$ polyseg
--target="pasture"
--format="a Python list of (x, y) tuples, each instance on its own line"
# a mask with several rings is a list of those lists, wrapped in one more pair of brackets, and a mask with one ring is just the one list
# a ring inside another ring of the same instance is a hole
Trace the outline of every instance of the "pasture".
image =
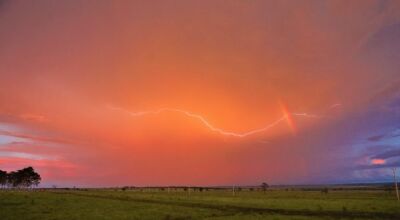
[(317, 190), (295, 190), (273, 189), (266, 192), (245, 190), (237, 192), (233, 195), (229, 189), (194, 191), (175, 190), (145, 189), (124, 190), (118, 189), (92, 189), (78, 190), (52, 189), (32, 191), (16, 191), (6, 190), (0, 191), (0, 219), (4, 220), (35, 219), (63, 219), (67, 220), (80, 219), (208, 219), (220, 220), (225, 219), (302, 219), (400, 219), (400, 203), (396, 199), (394, 192), (385, 190), (329, 190), (328, 194)]

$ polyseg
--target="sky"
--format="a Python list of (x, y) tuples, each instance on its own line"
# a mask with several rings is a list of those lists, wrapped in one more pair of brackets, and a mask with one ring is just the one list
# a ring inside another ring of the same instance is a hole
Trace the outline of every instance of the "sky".
[(400, 16), (400, 2), (396, 0), (335, 0), (207, 1), (168, 0), (164, 1), (8, 1), (0, 0), (0, 170), (11, 171), (32, 165), (42, 176), (42, 186), (73, 187), (192, 185), (257, 185), (264, 181), (270, 184), (318, 184), (392, 181), (392, 167), (400, 166)]

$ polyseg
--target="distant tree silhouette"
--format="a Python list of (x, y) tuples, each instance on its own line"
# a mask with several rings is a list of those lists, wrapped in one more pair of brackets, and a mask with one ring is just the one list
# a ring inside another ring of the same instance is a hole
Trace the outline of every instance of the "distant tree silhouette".
[(326, 194), (330, 191), (329, 190), (326, 186), (325, 188), (321, 189), (321, 193)]
[(7, 174), (7, 186), (10, 188), (19, 186), (18, 185), (18, 180), (19, 182), (18, 178), (19, 180), (17, 173), (18, 172), (13, 171)]
[(0, 170), (0, 182), (1, 188), (4, 188), (7, 184), (7, 172), (5, 171)]
[(8, 173), (4, 171), (0, 171), (0, 185), (5, 186), (5, 185), (10, 188), (29, 188), (34, 186), (38, 186), (41, 180), (41, 178), (39, 174), (35, 172), (35, 170), (31, 167), (26, 167), (26, 168)]
[(264, 192), (265, 193), (269, 187), (269, 185), (265, 182), (264, 181), (261, 185), (261, 187)]

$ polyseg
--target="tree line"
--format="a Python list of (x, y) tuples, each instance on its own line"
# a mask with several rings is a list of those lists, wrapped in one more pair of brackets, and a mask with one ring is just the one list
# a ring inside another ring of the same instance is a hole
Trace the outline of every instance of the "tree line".
[(41, 180), (41, 176), (31, 167), (27, 167), (16, 171), (8, 172), (1, 170), (0, 171), (0, 184), (1, 188), (30, 188), (34, 186), (38, 186)]

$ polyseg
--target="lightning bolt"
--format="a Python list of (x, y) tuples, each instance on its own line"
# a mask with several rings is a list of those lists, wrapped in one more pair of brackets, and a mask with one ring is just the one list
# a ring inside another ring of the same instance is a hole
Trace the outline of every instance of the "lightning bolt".
[(342, 104), (341, 103), (338, 103), (334, 104), (329, 107), (330, 109), (335, 108), (342, 106)]
[[(223, 129), (214, 126), (207, 120), (203, 116), (185, 110), (173, 108), (162, 108), (157, 110), (151, 111), (132, 112), (122, 108), (111, 106), (108, 107), (115, 110), (123, 111), (134, 117), (138, 117), (148, 115), (156, 115), (165, 112), (173, 112), (182, 114), (186, 116), (197, 120), (203, 124), (206, 127), (212, 131), (224, 136), (229, 136), (243, 138), (254, 134), (263, 132), (268, 130), (276, 126), (282, 122), (289, 120), (289, 116), (287, 112), (281, 117), (271, 123), (264, 126), (260, 128), (241, 133), (231, 131), (227, 131)], [(324, 116), (311, 115), (306, 113), (289, 113), (289, 115), (315, 118), (319, 118)]]
[(327, 116), (325, 116), (312, 114), (304, 113), (290, 113), (291, 115), (296, 116), (301, 116), (311, 118), (322, 118)]

